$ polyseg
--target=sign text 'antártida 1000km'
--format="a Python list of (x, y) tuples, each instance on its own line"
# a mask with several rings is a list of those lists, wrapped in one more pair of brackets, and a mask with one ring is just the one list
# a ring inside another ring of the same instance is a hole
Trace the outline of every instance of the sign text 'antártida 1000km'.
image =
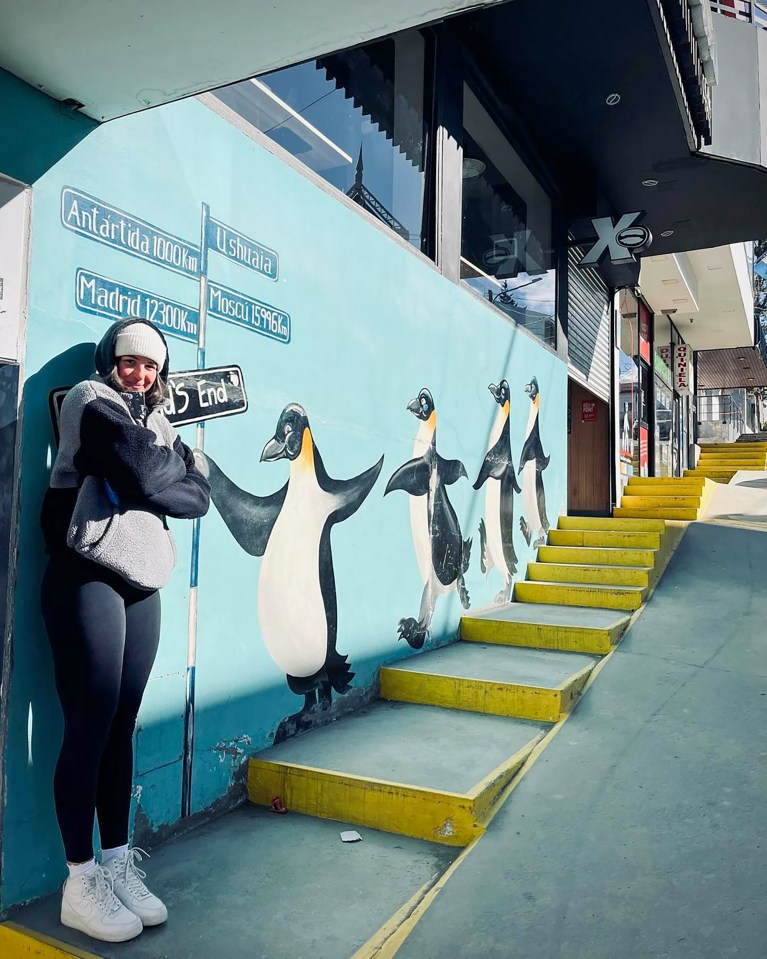
[(232, 415), (247, 411), (248, 404), (242, 372), (239, 366), (228, 366), (192, 371), (170, 373), (168, 380), (170, 395), (168, 407), (168, 419), (176, 426), (200, 422), (215, 418)]
[(199, 310), (167, 298), (91, 272), (78, 267), (75, 277), (75, 300), (78, 310), (110, 320), (121, 320), (130, 317), (139, 317), (153, 323), (166, 334), (178, 337), (187, 341), (196, 342), (198, 334)]
[(64, 187), (61, 196), (61, 219), (64, 227), (80, 235), (185, 276), (196, 278), (200, 275), (200, 251), (197, 245), (165, 231), (146, 221), (71, 187)]

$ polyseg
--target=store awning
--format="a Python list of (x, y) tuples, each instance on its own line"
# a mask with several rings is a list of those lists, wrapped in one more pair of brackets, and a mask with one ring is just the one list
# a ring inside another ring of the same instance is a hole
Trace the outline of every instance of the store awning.
[(767, 368), (764, 355), (758, 346), (746, 349), (712, 350), (697, 353), (697, 390), (712, 389), (748, 388), (767, 386)]
[(590, 217), (646, 210), (644, 222), (654, 234), (650, 253), (659, 254), (721, 246), (767, 236), (767, 123), (759, 93), (767, 90), (767, 33), (745, 23), (712, 16), (720, 52), (712, 103), (713, 144), (703, 152), (691, 133), (695, 125), (691, 100), (680, 98), (680, 75), (685, 67), (678, 51), (658, 24), (657, 11), (686, 8), (686, 0), (591, 0), (587, 3), (553, 0), (546, 3), (517, 2), (470, 14), (451, 26), (471, 45), (475, 58), (490, 75), (492, 91), (512, 122), (529, 130), (543, 164), (561, 187), (572, 230), (584, 243), (593, 235)]

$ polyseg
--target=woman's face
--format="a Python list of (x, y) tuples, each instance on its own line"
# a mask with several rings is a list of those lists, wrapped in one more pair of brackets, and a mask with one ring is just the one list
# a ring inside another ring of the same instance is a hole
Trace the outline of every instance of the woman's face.
[(152, 387), (156, 380), (158, 373), (158, 367), (156, 362), (146, 357), (140, 356), (127, 355), (117, 358), (117, 369), (118, 375), (124, 387), (127, 391), (144, 393)]

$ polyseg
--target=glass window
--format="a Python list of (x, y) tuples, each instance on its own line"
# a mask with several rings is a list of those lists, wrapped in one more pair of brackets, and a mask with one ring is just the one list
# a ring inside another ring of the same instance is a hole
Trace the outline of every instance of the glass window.
[(425, 223), (425, 173), (428, 142), (425, 103), (426, 40), (418, 31), (408, 31), (382, 41), (287, 68), (217, 90), (215, 95), (241, 116), (419, 250), (427, 251), (428, 238)]
[(464, 85), (464, 104), (461, 279), (549, 345), (555, 344), (556, 275), (552, 247), (552, 211), (550, 199), (469, 87)]
[(620, 291), (619, 304), (620, 329), (619, 342), (619, 369), (621, 430), (620, 435), (620, 457), (624, 463), (639, 471), (639, 451), (638, 447), (641, 409), (638, 357), (639, 349), (638, 303), (636, 298), (627, 288)]

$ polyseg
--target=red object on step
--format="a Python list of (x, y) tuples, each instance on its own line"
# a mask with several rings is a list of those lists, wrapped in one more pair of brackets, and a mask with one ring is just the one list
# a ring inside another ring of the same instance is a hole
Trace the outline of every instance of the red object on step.
[(274, 812), (280, 814), (287, 814), (288, 810), (284, 805), (280, 797), (276, 796), (271, 799), (271, 807)]

